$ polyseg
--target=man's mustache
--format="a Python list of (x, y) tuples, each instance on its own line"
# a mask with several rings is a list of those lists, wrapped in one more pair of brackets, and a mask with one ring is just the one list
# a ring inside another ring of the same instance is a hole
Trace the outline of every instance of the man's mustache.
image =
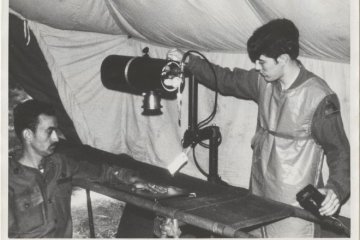
[(52, 143), (49, 147), (50, 148), (54, 148), (54, 149), (58, 146), (58, 142), (54, 142), (56, 143)]

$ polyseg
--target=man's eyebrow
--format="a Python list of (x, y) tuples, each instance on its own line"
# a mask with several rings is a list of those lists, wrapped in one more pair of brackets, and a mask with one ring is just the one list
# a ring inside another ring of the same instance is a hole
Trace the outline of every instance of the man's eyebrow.
[(48, 130), (57, 130), (59, 128), (57, 127), (49, 127)]

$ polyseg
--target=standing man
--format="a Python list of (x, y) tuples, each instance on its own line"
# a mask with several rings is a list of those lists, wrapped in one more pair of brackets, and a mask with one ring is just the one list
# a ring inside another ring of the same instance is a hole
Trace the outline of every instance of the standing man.
[[(190, 55), (187, 62), (187, 68), (201, 83), (214, 90), (216, 85), (221, 94), (234, 96), (243, 99), (251, 99), (258, 104), (257, 130), (252, 141), (253, 157), (250, 188), (253, 194), (297, 206), (296, 193), (309, 184), (313, 184), (325, 197), (319, 210), (321, 215), (330, 216), (338, 212), (341, 204), (348, 198), (350, 190), (350, 150), (349, 143), (344, 131), (340, 110), (339, 100), (336, 95), (322, 79), (306, 69), (297, 58), (299, 54), (299, 33), (297, 27), (288, 19), (275, 19), (257, 29), (249, 39), (247, 43), (247, 48), (250, 59), (255, 63), (255, 68), (249, 71), (237, 68), (232, 70), (213, 65), (218, 79), (216, 84), (212, 71), (206, 62), (197, 57)], [(263, 237), (314, 237), (314, 224), (298, 218), (288, 218), (259, 229), (253, 233)], [(321, 171), (325, 155), (329, 168), (329, 178), (326, 184), (323, 183)], [(180, 61), (184, 54), (178, 50), (171, 50), (168, 54), (169, 59)]]
[(15, 160), (11, 160), (9, 164), (9, 215), (8, 222), (9, 237), (14, 238), (72, 238), (71, 204), (72, 178), (80, 178), (104, 182), (113, 181), (128, 184), (136, 183), (137, 178), (132, 170), (116, 167), (112, 167), (105, 164), (99, 164), (99, 160), (85, 153), (88, 146), (70, 146), (63, 141), (59, 141), (57, 120), (53, 108), (47, 104), (34, 100), (29, 100), (16, 106), (14, 110), (14, 121), (15, 131), (22, 143), (23, 147), (21, 156)]

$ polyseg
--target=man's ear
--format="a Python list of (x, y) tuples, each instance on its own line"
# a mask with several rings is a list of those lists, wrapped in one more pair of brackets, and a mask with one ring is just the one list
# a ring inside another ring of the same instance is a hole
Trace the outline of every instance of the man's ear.
[(281, 54), (277, 59), (278, 63), (279, 63), (283, 65), (287, 64), (289, 62), (290, 58), (288, 54)]
[(31, 140), (33, 138), (33, 134), (32, 130), (31, 130), (27, 128), (22, 131), (22, 135), (24, 140), (27, 141)]

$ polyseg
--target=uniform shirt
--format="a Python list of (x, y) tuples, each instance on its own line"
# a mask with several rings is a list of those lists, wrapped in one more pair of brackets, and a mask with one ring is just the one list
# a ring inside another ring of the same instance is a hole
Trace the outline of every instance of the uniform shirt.
[[(327, 158), (327, 163), (329, 167), (329, 178), (325, 186), (330, 189), (334, 190), (340, 201), (345, 201), (349, 195), (350, 191), (350, 148), (349, 143), (344, 131), (340, 110), (340, 105), (336, 94), (331, 94), (323, 99), (321, 103), (318, 105), (312, 121), (312, 136), (319, 145), (323, 148)], [(258, 81), (259, 77), (259, 72), (254, 69), (249, 71), (238, 68), (231, 69), (213, 65), (217, 78), (217, 88), (220, 93), (224, 95), (228, 95), (243, 99), (247, 99), (252, 100), (258, 103), (259, 95)], [(213, 73), (209, 66), (206, 62), (195, 56), (190, 56), (190, 60), (187, 66), (188, 70), (195, 76), (197, 80), (206, 86), (214, 90), (215, 88), (215, 81)], [(300, 67), (300, 73), (289, 89), (295, 88), (315, 75), (304, 68), (299, 61)]]
[(9, 237), (20, 238), (72, 238), (71, 203), (72, 179), (77, 178), (100, 181), (101, 182), (114, 181), (118, 179), (122, 182), (127, 183), (129, 179), (135, 173), (131, 170), (109, 166), (105, 164), (99, 164), (99, 159), (84, 159), (87, 146), (70, 147), (60, 144), (55, 153), (43, 160), (43, 172), (37, 169), (25, 166), (14, 160), (10, 160), (9, 169), (9, 217), (8, 221), (9, 227)]

